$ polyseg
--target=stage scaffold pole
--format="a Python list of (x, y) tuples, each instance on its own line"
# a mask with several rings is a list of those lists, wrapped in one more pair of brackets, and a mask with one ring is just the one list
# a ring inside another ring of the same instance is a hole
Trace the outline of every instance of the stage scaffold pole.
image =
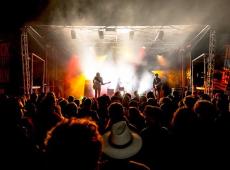
[(22, 65), (23, 82), (23, 93), (26, 94), (30, 94), (31, 87), (30, 76), (30, 72), (29, 68), (30, 69), (29, 63), (30, 57), (29, 59), (28, 44), (28, 39), (27, 28), (28, 30), (27, 26), (26, 26), (22, 28), (21, 39), (21, 49)]
[(212, 29), (210, 30), (209, 45), (209, 55), (207, 61), (207, 76), (206, 81), (208, 81), (204, 84), (206, 84), (205, 91), (205, 93), (209, 94), (211, 97), (213, 93), (213, 79), (215, 63), (215, 58), (213, 57), (215, 57), (216, 41), (216, 31)]

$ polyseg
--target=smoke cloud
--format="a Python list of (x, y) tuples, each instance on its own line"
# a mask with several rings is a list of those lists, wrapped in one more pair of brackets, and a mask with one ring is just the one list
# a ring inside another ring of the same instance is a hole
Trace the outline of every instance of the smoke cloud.
[(230, 2), (227, 0), (195, 0), (191, 1), (185, 0), (170, 0), (172, 1), (164, 0), (115, 0), (70, 0), (66, 1), (60, 0), (50, 0), (48, 5), (46, 9), (42, 13), (40, 20), (55, 24), (70, 25), (157, 25), (186, 24), (206, 24), (218, 26), (226, 26), (226, 22), (223, 20), (227, 20), (230, 13), (228, 9)]

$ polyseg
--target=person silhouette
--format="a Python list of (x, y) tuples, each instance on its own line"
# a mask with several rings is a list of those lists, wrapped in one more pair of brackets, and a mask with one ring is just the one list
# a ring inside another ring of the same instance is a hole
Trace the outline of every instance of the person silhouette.
[(158, 99), (159, 100), (161, 92), (161, 87), (162, 83), (160, 78), (159, 77), (157, 72), (155, 75), (154, 81), (153, 79), (153, 86), (154, 92), (156, 99)]
[(100, 97), (101, 89), (101, 85), (105, 84), (103, 82), (103, 78), (101, 77), (99, 72), (97, 72), (96, 75), (93, 80), (93, 88), (95, 91), (95, 98), (96, 98)]

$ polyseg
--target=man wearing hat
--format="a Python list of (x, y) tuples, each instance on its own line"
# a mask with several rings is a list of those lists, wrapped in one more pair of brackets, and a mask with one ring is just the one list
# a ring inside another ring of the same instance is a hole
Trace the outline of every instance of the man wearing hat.
[(142, 138), (136, 133), (130, 130), (128, 126), (127, 125), (126, 121), (120, 121), (114, 124), (113, 123), (111, 130), (107, 132), (103, 135), (103, 145), (102, 149), (104, 153), (108, 160), (104, 162), (101, 168), (101, 170), (132, 170), (150, 170), (150, 168), (143, 164), (135, 161), (131, 161), (131, 158), (137, 154), (140, 150), (142, 146)]

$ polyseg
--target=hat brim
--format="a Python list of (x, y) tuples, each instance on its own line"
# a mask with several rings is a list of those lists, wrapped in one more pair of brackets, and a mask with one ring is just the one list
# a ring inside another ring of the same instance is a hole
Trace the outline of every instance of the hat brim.
[(103, 135), (103, 142), (104, 140), (102, 151), (108, 156), (115, 159), (124, 159), (129, 158), (133, 156), (139, 152), (142, 146), (142, 138), (137, 134), (131, 131), (131, 134), (133, 138), (132, 142), (126, 147), (124, 148), (119, 148), (112, 146), (109, 142), (109, 137), (111, 133), (110, 131)]

